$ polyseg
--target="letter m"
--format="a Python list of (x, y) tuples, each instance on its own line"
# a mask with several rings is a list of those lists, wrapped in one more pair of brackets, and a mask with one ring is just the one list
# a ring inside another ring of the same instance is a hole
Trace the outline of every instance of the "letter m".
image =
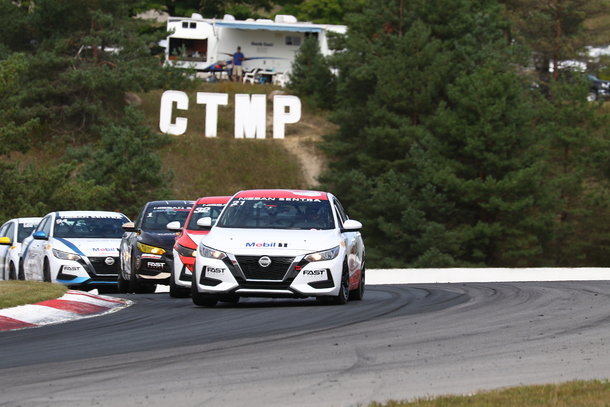
[(264, 139), (266, 136), (266, 95), (256, 94), (250, 99), (250, 95), (246, 94), (235, 94), (235, 123), (234, 134), (235, 138), (245, 138), (253, 138)]

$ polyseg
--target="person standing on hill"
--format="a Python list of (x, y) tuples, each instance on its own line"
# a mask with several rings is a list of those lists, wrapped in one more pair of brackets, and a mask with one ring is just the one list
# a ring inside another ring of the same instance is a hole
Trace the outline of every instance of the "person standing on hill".
[(232, 71), (233, 81), (235, 82), (236, 81), (241, 82), (242, 78), (243, 71), (242, 70), (242, 63), (245, 59), (244, 55), (241, 52), (241, 47), (237, 46), (237, 52), (233, 54)]

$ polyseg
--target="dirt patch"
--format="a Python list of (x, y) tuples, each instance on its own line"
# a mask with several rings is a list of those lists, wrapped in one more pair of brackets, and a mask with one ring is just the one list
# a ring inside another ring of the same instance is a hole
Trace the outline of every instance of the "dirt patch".
[(320, 136), (298, 137), (293, 136), (291, 137), (286, 137), (283, 141), (284, 147), (298, 159), (303, 171), (303, 176), (309, 188), (310, 187), (314, 187), (318, 185), (317, 177), (322, 173), (326, 165), (326, 159), (317, 147), (317, 143), (321, 138)]
[[(293, 155), (298, 159), (303, 172), (303, 176), (308, 186), (315, 188), (319, 183), (317, 179), (322, 172), (326, 169), (328, 159), (324, 153), (318, 148), (323, 136), (331, 133), (336, 130), (338, 126), (334, 125), (327, 121), (323, 115), (303, 112), (301, 119), (298, 123), (287, 125), (285, 131), (285, 137), (282, 141), (283, 146)], [(272, 115), (268, 114), (267, 121), (268, 128), (272, 128), (273, 124), (273, 120)]]

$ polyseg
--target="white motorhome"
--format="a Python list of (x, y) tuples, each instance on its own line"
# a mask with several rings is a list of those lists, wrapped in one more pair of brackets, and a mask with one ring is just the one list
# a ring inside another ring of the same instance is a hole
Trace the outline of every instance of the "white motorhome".
[(327, 36), (329, 32), (345, 33), (348, 27), (341, 25), (315, 24), (308, 22), (298, 22), (294, 16), (278, 15), (275, 20), (265, 19), (239, 21), (230, 15), (225, 15), (222, 20), (204, 18), (198, 14), (193, 14), (190, 18), (180, 17), (169, 17), (167, 27), (169, 33), (166, 46), (166, 62), (179, 67), (190, 68), (202, 72), (214, 72), (230, 66), (233, 52), (234, 54), (239, 46), (246, 59), (243, 63), (244, 70), (261, 69), (280, 73), (290, 70), (297, 51), (307, 36), (317, 37), (322, 55), (330, 55)]

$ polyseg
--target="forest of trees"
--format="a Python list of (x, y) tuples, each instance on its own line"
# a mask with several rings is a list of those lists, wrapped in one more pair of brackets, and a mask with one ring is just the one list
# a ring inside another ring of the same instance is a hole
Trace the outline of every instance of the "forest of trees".
[[(319, 181), (341, 199), (351, 217), (362, 221), (369, 267), (438, 267), (607, 266), (610, 261), (610, 117), (604, 102), (587, 102), (588, 83), (583, 75), (564, 76), (559, 69), (562, 61), (584, 58), (585, 45), (609, 45), (610, 7), (606, 0), (424, 0), (190, 1), (41, 0), (0, 3), (6, 22), (0, 29), (0, 157), (41, 145), (63, 159), (51, 167), (21, 166), (0, 160), (0, 218), (41, 214), (58, 207), (134, 210), (142, 201), (169, 197), (173, 175), (162, 170), (156, 148), (168, 141), (145, 123), (141, 110), (125, 102), (125, 94), (156, 89), (184, 89), (193, 84), (173, 69), (161, 66), (153, 48), (165, 34), (165, 27), (132, 17), (139, 12), (155, 7), (179, 16), (197, 12), (209, 17), (230, 13), (240, 18), (278, 13), (295, 15), (301, 20), (347, 24), (347, 36), (335, 38), (336, 55), (324, 60), (313, 42), (305, 42), (294, 66), (291, 90), (327, 112), (339, 130), (325, 137), (321, 147), (332, 163)], [(595, 65), (600, 75), (604, 67), (603, 59)]]

